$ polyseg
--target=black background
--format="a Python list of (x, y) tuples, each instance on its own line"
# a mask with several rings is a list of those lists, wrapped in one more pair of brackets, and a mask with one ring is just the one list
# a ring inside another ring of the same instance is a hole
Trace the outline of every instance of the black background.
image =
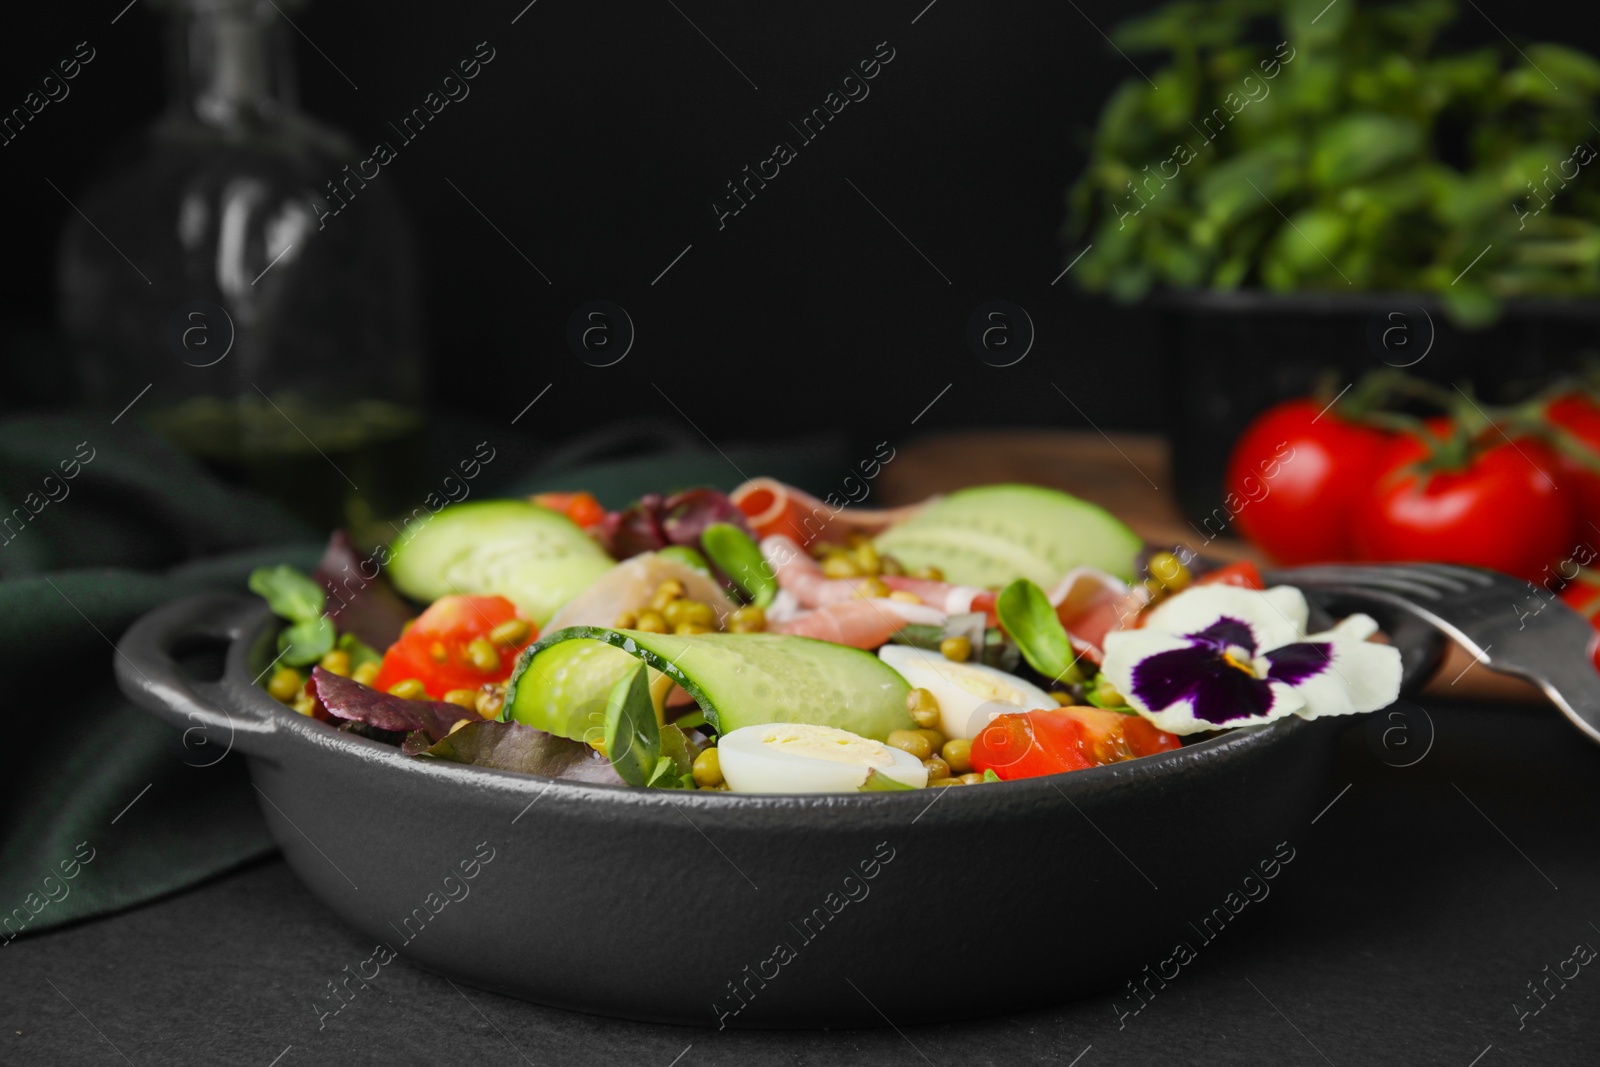
[[(1115, 307), (1052, 282), (1083, 242), (1062, 240), (1063, 190), (1082, 164), (1087, 136), (1105, 98), (1134, 69), (1099, 33), (1153, 3), (918, 0), (747, 5), (721, 0), (611, 4), (539, 0), (512, 23), (527, 0), (446, 4), (321, 2), (290, 10), (304, 108), (370, 145), (484, 40), (498, 53), (463, 102), (451, 106), (381, 175), (407, 202), (419, 234), (434, 403), (465, 416), (513, 414), (549, 382), (556, 387), (530, 429), (554, 437), (611, 417), (672, 416), (664, 392), (713, 437), (775, 435), (818, 425), (871, 431), (874, 420), (903, 424), (950, 382), (955, 387), (917, 426), (918, 431), (963, 425), (1155, 428), (1161, 423), (1158, 339), (1150, 314)], [(159, 14), (143, 0), (112, 24), (127, 0), (99, 0), (13, 8), (0, 44), (0, 105), (9, 108), (81, 40), (99, 51), (64, 101), (52, 105), (0, 152), (8, 224), (0, 288), (8, 410), (67, 402), (71, 378), (54, 354), (52, 255), (70, 208), (45, 179), (70, 196), (85, 188), (116, 139), (142, 129), (165, 99)], [(884, 40), (896, 51), (862, 102), (852, 104), (720, 233), (709, 203), (746, 164), (754, 165), (855, 64)], [(1600, 52), (1600, 29), (1588, 4), (1464, 4), (1454, 37), (1464, 44), (1551, 39)], [(609, 298), (628, 309), (639, 335), (628, 361), (606, 370), (582, 365), (563, 342), (568, 315), (589, 298)], [(994, 297), (1019, 302), (1035, 321), (1039, 339), (1027, 360), (1003, 370), (980, 363), (963, 342), (969, 313)], [(551, 281), (549, 285), (448, 184), (453, 181)], [(1147, 73), (1158, 70), (1156, 57), (1132, 56)], [(653, 280), (688, 244), (694, 246), (652, 287)], [(1048, 385), (1053, 381), (1074, 397), (1080, 414)]]

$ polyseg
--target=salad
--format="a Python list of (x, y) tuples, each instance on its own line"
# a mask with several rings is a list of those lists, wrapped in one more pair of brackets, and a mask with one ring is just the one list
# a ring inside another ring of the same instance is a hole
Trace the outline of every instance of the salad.
[(1057, 490), (1014, 484), (973, 487), (897, 510), (837, 507), (772, 479), (755, 478), (728, 494), (702, 487), (609, 511), (584, 492), (449, 505), (366, 555), (337, 533), (314, 576), (282, 567), (257, 570), (249, 583), (286, 622), (264, 687), (277, 700), (331, 727), (397, 745), (410, 756), (617, 786), (764, 793), (876, 792), (980, 784), (1087, 769), (1182, 747), (1184, 737), (1278, 720), (1377, 711), (1399, 695), (1400, 659), (1364, 614), (1308, 635), (1308, 602), (1294, 587), (1267, 588), (1249, 563), (1209, 570), (1185, 548), (1153, 551), (1109, 512)]

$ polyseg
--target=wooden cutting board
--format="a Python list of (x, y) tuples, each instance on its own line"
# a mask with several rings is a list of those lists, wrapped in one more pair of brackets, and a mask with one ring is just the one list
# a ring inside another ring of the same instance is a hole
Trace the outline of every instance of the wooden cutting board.
[[(1101, 505), (1120, 517), (1149, 542), (1174, 546), (1184, 545), (1208, 556), (1229, 561), (1247, 559), (1266, 566), (1267, 559), (1250, 544), (1234, 536), (1209, 537), (1184, 519), (1170, 490), (1171, 480), (1167, 443), (1154, 435), (1022, 430), (1017, 431), (975, 431), (936, 435), (899, 448), (879, 475), (871, 501), (874, 506), (896, 506), (967, 486), (1014, 481), (1058, 488)], [(1423, 696), (1541, 703), (1545, 698), (1530, 684), (1485, 669), (1463, 650), (1453, 645), (1437, 674), (1424, 691)]]

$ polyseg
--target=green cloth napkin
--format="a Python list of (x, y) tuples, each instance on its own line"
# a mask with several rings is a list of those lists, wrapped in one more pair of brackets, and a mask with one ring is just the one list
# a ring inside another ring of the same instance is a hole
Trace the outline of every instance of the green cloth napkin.
[[(0, 780), (0, 948), (11, 938), (138, 904), (213, 876), (273, 849), (239, 755), (202, 769), (184, 763), (180, 732), (133, 706), (117, 689), (112, 674), (113, 644), (141, 614), (197, 591), (244, 590), (246, 577), (257, 566), (283, 562), (308, 571), (315, 565), (326, 531), (313, 531), (269, 501), (228, 486), (130, 420), (118, 427), (65, 417), (0, 421), (0, 675), (8, 689), (5, 714), (11, 746)], [(842, 440), (823, 438), (782, 445), (716, 450), (695, 447), (641, 458), (505, 473), (501, 494), (586, 487), (615, 507), (649, 491), (708, 484), (729, 489), (748, 474), (769, 474), (823, 492), (850, 463)]]

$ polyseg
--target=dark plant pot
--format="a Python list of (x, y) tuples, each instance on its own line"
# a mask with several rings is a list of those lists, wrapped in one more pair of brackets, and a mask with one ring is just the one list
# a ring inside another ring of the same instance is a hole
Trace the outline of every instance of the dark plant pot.
[(1223, 477), (1230, 448), (1252, 417), (1279, 400), (1311, 393), (1325, 376), (1337, 391), (1372, 370), (1388, 365), (1443, 384), (1471, 382), (1481, 397), (1496, 402), (1522, 398), (1557, 372), (1574, 369), (1585, 354), (1600, 353), (1600, 301), (1526, 301), (1507, 304), (1501, 318), (1491, 326), (1469, 332), (1450, 323), (1436, 297), (1401, 294), (1322, 294), (1280, 295), (1257, 292), (1164, 294), (1151, 302), (1159, 310), (1165, 366), (1166, 432), (1172, 450), (1175, 491), (1185, 516), (1215, 533), (1219, 514), (1225, 515)]

